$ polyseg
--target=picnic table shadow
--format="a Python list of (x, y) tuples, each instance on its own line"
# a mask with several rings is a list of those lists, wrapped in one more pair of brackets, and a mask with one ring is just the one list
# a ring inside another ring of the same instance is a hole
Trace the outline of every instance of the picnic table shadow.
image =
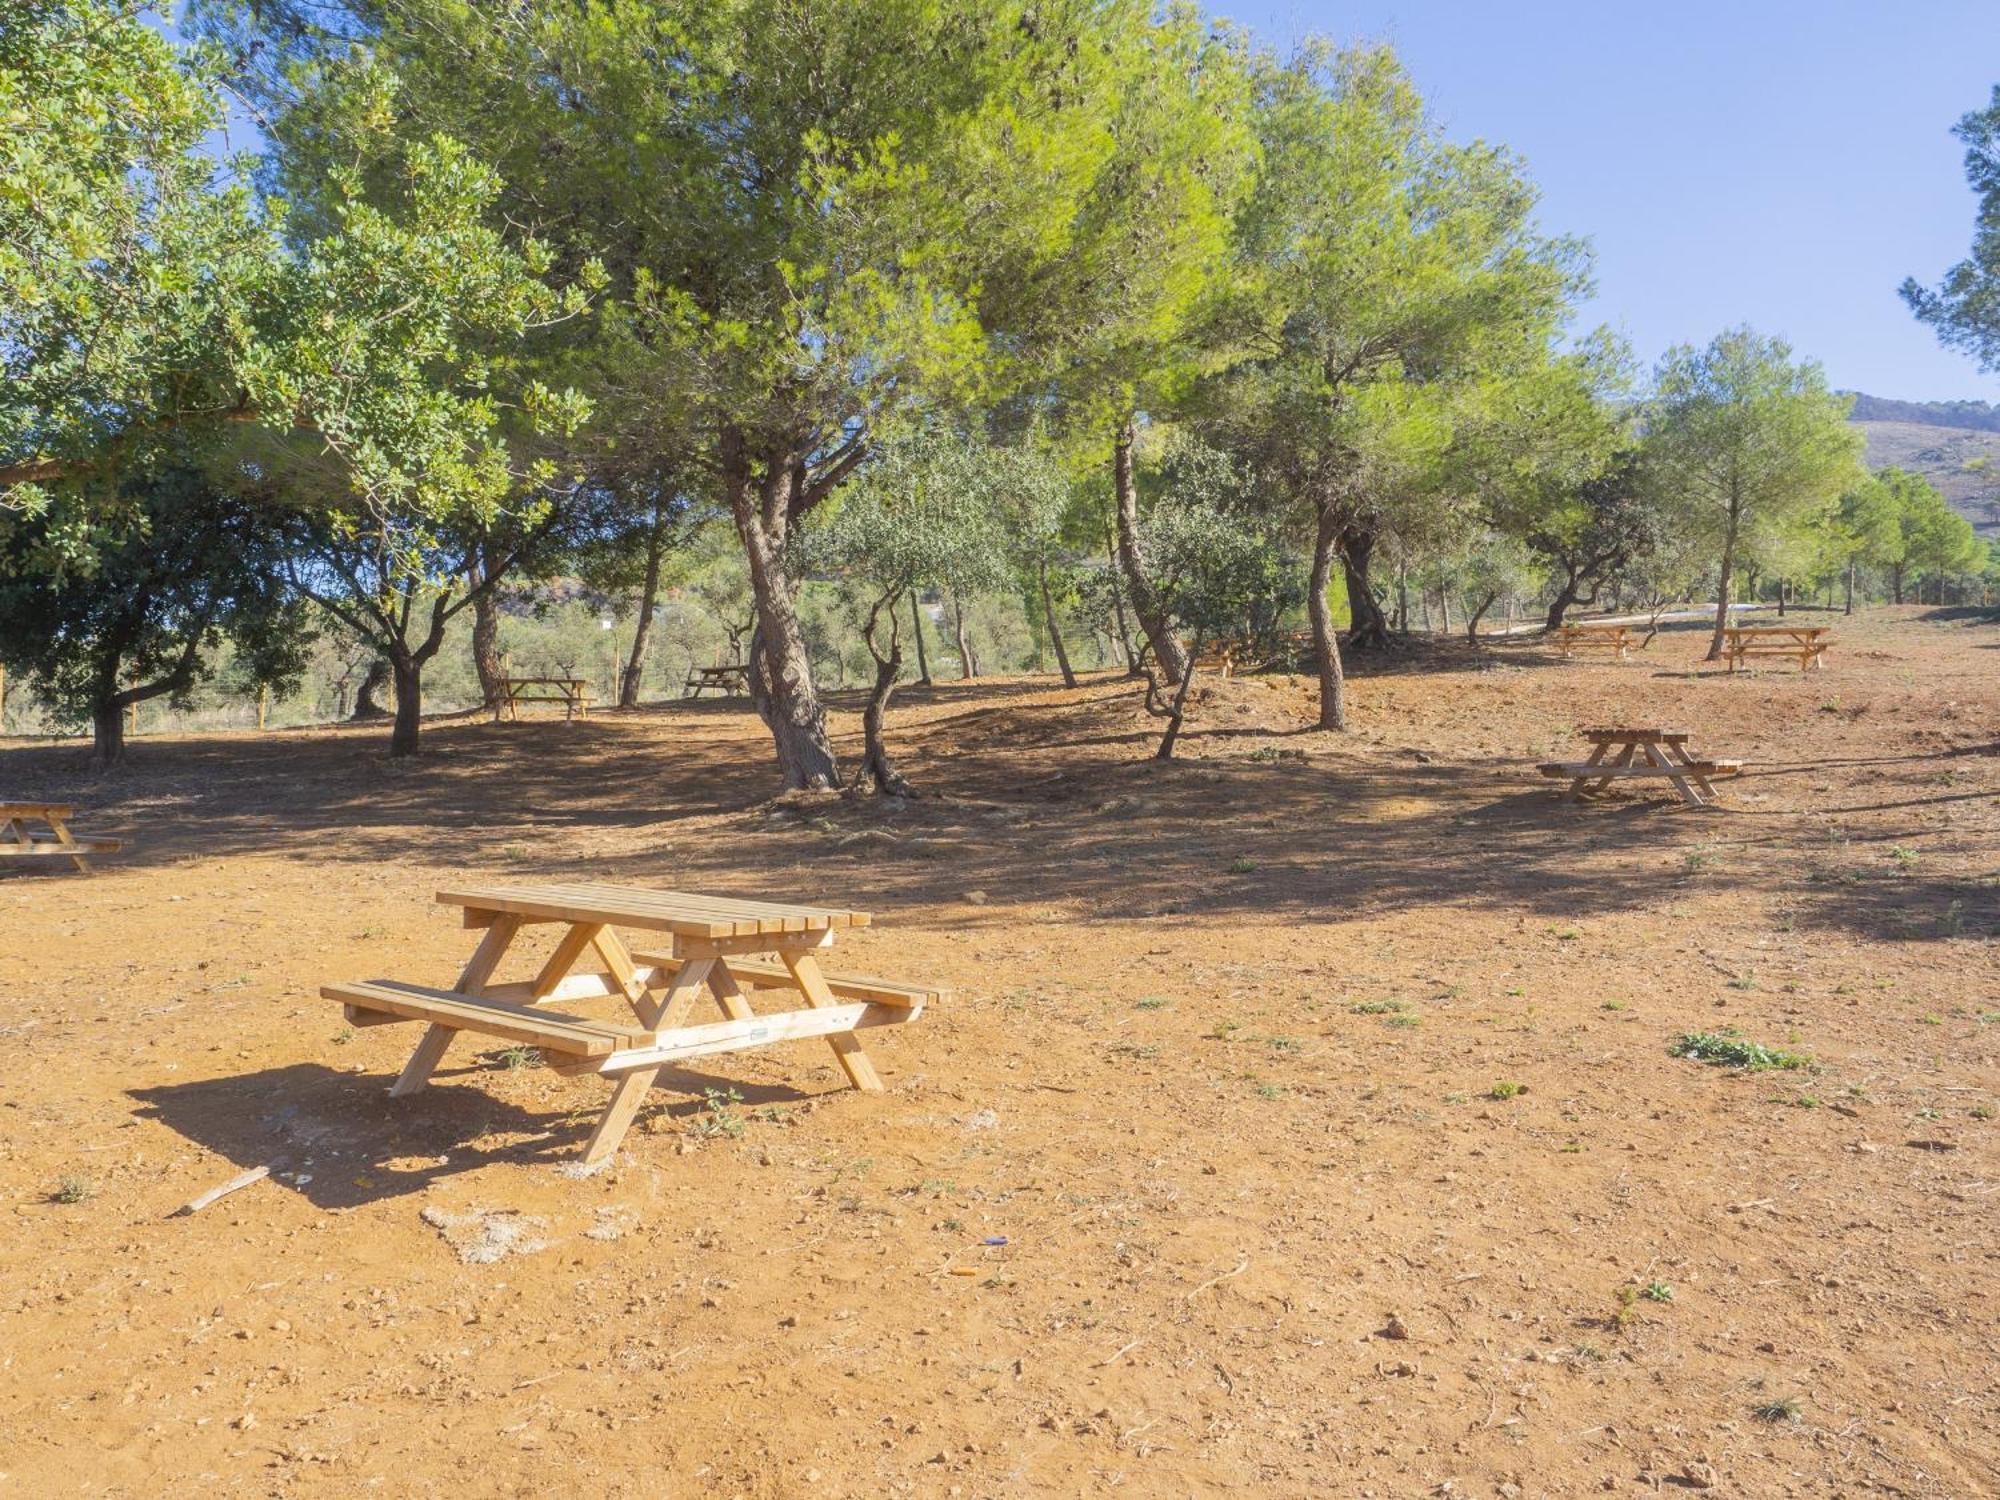
[[(502, 1066), (483, 1055), (456, 1067), (441, 1068), (424, 1090), (406, 1099), (388, 1098), (389, 1074), (346, 1072), (318, 1063), (304, 1063), (128, 1090), (139, 1118), (155, 1121), (242, 1169), (269, 1164), (275, 1182), (323, 1209), (349, 1208), (424, 1191), (440, 1181), (496, 1164), (560, 1166), (575, 1163), (594, 1122), (595, 1110), (528, 1110), (497, 1097), (483, 1086), (482, 1076)], [(664, 1069), (647, 1109), (678, 1120), (704, 1109), (704, 1088), (733, 1088), (745, 1107), (803, 1102), (816, 1093), (782, 1084), (757, 1084), (691, 1070)], [(641, 1135), (631, 1150), (644, 1152), (650, 1137)]]

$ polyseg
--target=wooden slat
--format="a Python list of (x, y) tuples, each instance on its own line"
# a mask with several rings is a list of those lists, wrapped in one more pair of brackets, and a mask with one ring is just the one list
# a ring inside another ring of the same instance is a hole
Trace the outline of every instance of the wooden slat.
[(857, 1029), (904, 1023), (917, 1017), (918, 1010), (856, 1003), (678, 1028), (661, 1032), (656, 1043), (595, 1059), (552, 1063), (563, 1073), (589, 1072), (614, 1074), (652, 1068), (690, 1058), (811, 1037), (843, 1037)]
[(595, 921), (697, 937), (717, 938), (805, 932), (864, 926), (870, 920), (866, 913), (603, 885), (506, 885), (455, 887), (438, 891), (436, 900), (481, 912), (506, 912), (533, 920)]
[(1658, 766), (1638, 763), (1627, 765), (1593, 765), (1585, 763), (1546, 763), (1536, 767), (1541, 775), (1552, 778), (1581, 778), (1591, 780), (1627, 777), (1676, 777), (1695, 770), (1705, 775), (1731, 775), (1740, 767), (1740, 763), (1722, 762), (1695, 762), (1687, 764)]
[(79, 854), (116, 852), (123, 848), (122, 840), (113, 839), (80, 839), (68, 844), (59, 843), (46, 836), (36, 836), (31, 843), (21, 844), (0, 840), (0, 856), (12, 857), (39, 856), (74, 857)]
[[(941, 1001), (949, 992), (942, 989), (870, 977), (826, 974), (824, 978), (828, 990), (835, 998), (896, 1006), (920, 1006)], [(790, 971), (781, 963), (731, 957), (727, 961), (727, 971), (752, 989), (777, 989), (796, 990), (798, 986)], [(633, 958), (642, 965), (669, 965), (674, 961), (672, 955), (639, 951)]]
[(18, 802), (0, 802), (0, 819), (19, 817), (32, 817), (45, 820), (51, 816), (65, 820), (75, 813), (74, 805)]
[(1577, 732), (1579, 737), (1592, 742), (1617, 741), (1683, 742), (1692, 737), (1690, 731), (1653, 727), (1602, 727), (1581, 729)]
[(541, 1047), (546, 1051), (575, 1056), (606, 1056), (619, 1048), (647, 1044), (654, 1034), (640, 1027), (563, 1017), (545, 1010), (394, 981), (373, 981), (322, 986), (321, 995), (358, 1011), (378, 1011), (451, 1029), (477, 1032)]

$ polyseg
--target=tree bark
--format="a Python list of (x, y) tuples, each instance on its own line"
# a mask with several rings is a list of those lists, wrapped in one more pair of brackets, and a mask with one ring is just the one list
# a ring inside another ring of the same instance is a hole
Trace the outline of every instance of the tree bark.
[(1350, 525), (1340, 529), (1337, 541), (1344, 572), (1351, 618), (1349, 645), (1351, 649), (1384, 648), (1389, 642), (1388, 622), (1370, 586), (1369, 575), (1376, 538), (1373, 530), (1362, 526)]
[[(491, 707), (503, 696), (505, 672), (499, 648), (499, 607), (496, 590), (488, 589), (476, 593), (472, 604), (474, 616), (471, 638), (472, 654), (485, 705)], [(473, 553), (476, 561), (470, 572), (470, 587), (477, 589), (487, 576), (488, 560), (483, 547)]]
[(1320, 699), (1318, 725), (1319, 729), (1346, 731), (1344, 668), (1327, 592), (1330, 586), (1333, 565), (1339, 550), (1339, 526), (1329, 511), (1321, 510), (1316, 531), (1307, 603), (1313, 638)]
[[(1177, 740), (1184, 724), (1185, 707), (1194, 673), (1194, 652), (1190, 650), (1170, 706), (1162, 716), (1167, 717), (1169, 722), (1154, 757), (1163, 761), (1172, 759)], [(1158, 715), (1161, 711), (1152, 707), (1149, 698), (1149, 708)]]
[[(1113, 615), (1118, 643), (1124, 657), (1127, 678), (1135, 678), (1141, 675), (1139, 653), (1134, 649), (1123, 603), (1124, 589), (1114, 586), (1112, 592)], [(1115, 574), (1120, 566), (1115, 539), (1106, 536), (1109, 559)]]
[(816, 689), (783, 555), (803, 456), (794, 450), (763, 454), (764, 474), (754, 483), (745, 436), (732, 427), (724, 432), (721, 447), (723, 485), (745, 551), (756, 614), (750, 677), (754, 704), (771, 734), (786, 789), (829, 789), (839, 786), (839, 770)]
[(646, 568), (639, 599), (631, 648), (620, 682), (618, 703), (621, 708), (637, 708), (640, 688), (650, 631), (656, 611), (656, 601), (667, 530), (666, 508), (656, 504), (653, 525), (649, 536)]
[(1448, 589), (1441, 583), (1438, 589), (1441, 615), (1442, 633), (1448, 636), (1451, 632), (1452, 626)]
[(918, 592), (914, 587), (909, 594), (911, 609), (913, 635), (918, 666), (918, 684), (925, 687), (934, 686), (927, 658), (927, 654), (923, 637), (923, 621)]
[(1579, 575), (1565, 574), (1566, 581), (1557, 591), (1549, 607), (1544, 628), (1549, 634), (1561, 628), (1568, 610), (1578, 602), (1581, 588)]
[(379, 704), (378, 696), (389, 684), (391, 673), (388, 661), (378, 656), (372, 660), (357, 691), (354, 709), (349, 722), (365, 722), (387, 717), (389, 712)]
[(1734, 559), (1733, 554), (1737, 539), (1740, 510), (1739, 501), (1732, 495), (1730, 503), (1718, 581), (1717, 613), (1710, 647), (1704, 659), (1712, 662), (1720, 659), (1723, 653), (1724, 633), (1728, 626), (1730, 597)]
[(1048, 632), (1065, 686), (1074, 689), (1078, 684), (1059, 626), (1048, 581), (1047, 563), (1044, 559), (1038, 563), (1038, 582)]
[(1787, 615), (1787, 579), (1782, 577), (1778, 580), (1777, 589), (1778, 614), (1781, 619)]
[(416, 754), (419, 746), (422, 708), (421, 662), (407, 655), (391, 662), (396, 695), (396, 704), (389, 751), (391, 758), (403, 758)]
[(1904, 583), (1905, 565), (1900, 561), (1893, 564), (1891, 569), (1892, 587), (1892, 602), (1897, 605), (1904, 604)]
[(1845, 573), (1845, 603), (1844, 614), (1851, 615), (1854, 611), (1854, 599), (1856, 564), (1851, 558)]
[(962, 599), (954, 592), (951, 601), (956, 645), (961, 663), (961, 680), (970, 681), (976, 674), (976, 666), (965, 627)]
[(1477, 645), (1479, 639), (1478, 629), (1482, 619), (1499, 597), (1499, 591), (1495, 590), (1487, 593), (1484, 599), (1470, 615), (1466, 623), (1466, 638), (1469, 643)]
[(92, 718), (93, 733), (92, 762), (99, 767), (112, 767), (122, 761), (125, 745), (125, 727), (128, 702), (115, 696), (109, 700), (101, 700), (93, 707)]
[(1190, 657), (1171, 629), (1145, 568), (1138, 537), (1138, 505), (1132, 453), (1136, 435), (1133, 417), (1124, 418), (1114, 442), (1113, 461), (1117, 524), (1117, 556), (1137, 619), (1151, 647), (1153, 656), (1168, 681), (1179, 681), (1185, 674)]
[[(878, 794), (908, 796), (912, 792), (906, 779), (897, 771), (887, 752), (883, 732), (887, 708), (903, 663), (896, 613), (899, 601), (893, 593), (874, 604), (864, 624), (863, 637), (876, 666), (875, 677), (863, 716), (864, 744), (862, 762), (855, 773), (854, 790), (860, 790), (871, 781)], [(889, 623), (889, 645), (885, 655), (878, 643), (878, 625), (885, 613)]]

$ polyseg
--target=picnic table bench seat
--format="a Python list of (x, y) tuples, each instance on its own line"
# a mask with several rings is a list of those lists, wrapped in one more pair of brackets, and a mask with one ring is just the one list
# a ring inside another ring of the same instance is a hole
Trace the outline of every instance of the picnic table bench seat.
[[(920, 1010), (924, 1005), (941, 1001), (948, 992), (941, 989), (863, 976), (846, 976), (826, 972), (823, 976), (828, 992), (840, 999)], [(782, 963), (731, 957), (728, 969), (744, 988), (754, 990), (780, 989), (797, 990), (799, 982)], [(633, 954), (635, 963), (669, 969), (679, 961), (672, 953), (640, 951)]]
[(1825, 668), (1825, 654), (1831, 644), (1831, 626), (1765, 626), (1725, 628), (1724, 652), (1731, 674), (1750, 659), (1775, 657), (1799, 661), (1801, 672)]
[(742, 663), (709, 667), (691, 667), (684, 682), (683, 698), (699, 698), (704, 691), (713, 690), (731, 697), (749, 694), (748, 667)]
[(576, 717), (587, 718), (591, 700), (591, 687), (586, 679), (546, 677), (507, 677), (501, 679), (491, 701), (496, 721), (519, 719), (518, 708), (521, 703), (561, 703), (564, 707), (566, 720)]
[(1543, 763), (1537, 768), (1541, 775), (1552, 778), (1571, 778), (1582, 776), (1593, 778), (1632, 777), (1673, 777), (1692, 773), (1710, 777), (1725, 777), (1739, 774), (1744, 763), (1739, 760), (1692, 759), (1663, 766), (1647, 764), (1610, 765), (1588, 762), (1567, 762)]
[(322, 986), (321, 997), (342, 1002), (349, 1023), (364, 1026), (424, 1021), (535, 1046), (546, 1052), (587, 1057), (606, 1056), (621, 1047), (651, 1043), (657, 1032), (630, 1024), (581, 1018), (504, 1000), (383, 979)]

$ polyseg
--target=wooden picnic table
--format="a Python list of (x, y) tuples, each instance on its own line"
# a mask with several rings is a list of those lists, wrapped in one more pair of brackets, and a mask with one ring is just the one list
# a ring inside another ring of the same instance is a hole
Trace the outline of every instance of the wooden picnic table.
[(747, 695), (749, 691), (748, 670), (742, 663), (707, 667), (691, 666), (684, 685), (684, 698), (697, 698), (706, 690), (713, 689), (727, 696)]
[(1556, 632), (1556, 641), (1559, 652), (1564, 658), (1573, 657), (1579, 650), (1596, 649), (1612, 650), (1619, 660), (1625, 659), (1631, 644), (1631, 626), (1622, 624), (1573, 624), (1560, 626)]
[[(594, 1164), (613, 1153), (663, 1067), (686, 1059), (814, 1036), (825, 1037), (853, 1087), (879, 1092), (882, 1080), (854, 1032), (914, 1020), (941, 990), (885, 980), (824, 974), (818, 960), (838, 932), (869, 925), (867, 913), (593, 884), (463, 886), (437, 891), (438, 902), (462, 907), (464, 925), (485, 933), (451, 991), (382, 979), (322, 987), (322, 996), (342, 1002), (353, 1025), (428, 1022), (422, 1038), (390, 1091), (399, 1097), (423, 1087), (459, 1030), (484, 1034), (538, 1047), (559, 1072), (600, 1074), (616, 1080), (610, 1101), (584, 1149), (583, 1161)], [(495, 973), (523, 927), (547, 924), (563, 928), (559, 939), (533, 979), (496, 983)], [(616, 997), (629, 1004), (638, 1022), (596, 1020), (542, 1008), (549, 1004)], [(802, 996), (805, 1007), (758, 1015), (744, 992), (783, 989)], [(689, 1025), (689, 1014), (704, 988), (725, 1014), (721, 1022)], [(634, 953), (619, 935), (619, 927), (649, 934), (668, 946)], [(570, 972), (593, 949), (602, 971)]]
[[(0, 802), (0, 859), (46, 856), (70, 858), (78, 872), (89, 873), (88, 853), (117, 853), (124, 845), (120, 839), (97, 836), (76, 837), (66, 825), (76, 809), (71, 804)], [(43, 829), (30, 829), (31, 821), (43, 824)]]
[(1587, 792), (1601, 793), (1617, 778), (1664, 778), (1671, 783), (1685, 804), (1696, 806), (1712, 805), (1716, 797), (1713, 780), (1740, 774), (1741, 761), (1696, 757), (1687, 748), (1692, 733), (1684, 730), (1630, 726), (1583, 729), (1579, 736), (1594, 745), (1589, 757), (1581, 762), (1546, 763), (1537, 767), (1542, 776), (1570, 781), (1562, 800), (1577, 801)]
[(1802, 671), (1825, 668), (1824, 654), (1830, 645), (1831, 627), (1819, 626), (1762, 625), (1753, 627), (1727, 627), (1724, 632), (1724, 650), (1731, 674), (1748, 659), (1754, 657), (1779, 657), (1798, 660)]
[(518, 719), (518, 705), (523, 702), (541, 702), (562, 703), (565, 707), (565, 719), (587, 716), (591, 695), (588, 680), (579, 678), (533, 677), (520, 678), (502, 678), (493, 701), (495, 722)]

